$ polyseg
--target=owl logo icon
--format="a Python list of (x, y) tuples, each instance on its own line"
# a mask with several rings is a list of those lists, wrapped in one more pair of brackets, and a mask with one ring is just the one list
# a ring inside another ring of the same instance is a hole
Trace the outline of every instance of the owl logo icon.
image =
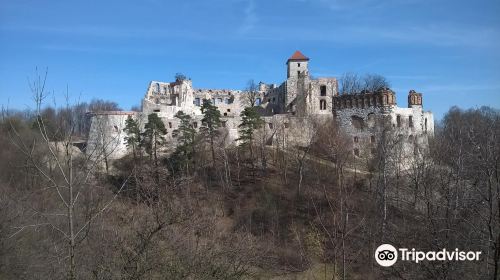
[(375, 259), (379, 265), (386, 267), (389, 267), (393, 265), (397, 262), (398, 254), (397, 249), (393, 246), (389, 244), (382, 244), (376, 249), (375, 254)]

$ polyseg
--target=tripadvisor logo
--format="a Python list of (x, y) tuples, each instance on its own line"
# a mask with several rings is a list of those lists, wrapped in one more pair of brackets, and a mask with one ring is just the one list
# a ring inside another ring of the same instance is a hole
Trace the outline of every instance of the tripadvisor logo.
[(389, 244), (382, 244), (376, 249), (375, 254), (375, 259), (379, 265), (386, 267), (387, 267), (391, 266), (395, 264), (398, 258), (398, 253), (395, 247)]
[(395, 264), (398, 260), (405, 261), (411, 261), (417, 263), (425, 260), (428, 261), (478, 261), (482, 252), (480, 251), (459, 251), (458, 248), (452, 251), (445, 249), (438, 251), (418, 251), (413, 248), (410, 250), (406, 248), (401, 248), (397, 249), (393, 246), (389, 244), (382, 244), (375, 250), (375, 259), (380, 266), (389, 267)]

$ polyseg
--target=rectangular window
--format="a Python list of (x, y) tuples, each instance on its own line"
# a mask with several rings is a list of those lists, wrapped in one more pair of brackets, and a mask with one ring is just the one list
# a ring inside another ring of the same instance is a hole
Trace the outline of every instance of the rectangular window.
[(371, 136), (370, 138), (370, 142), (373, 143), (375, 143), (375, 136)]
[(288, 128), (289, 127), (289, 123), (287, 122), (285, 122), (284, 125), (285, 128)]
[(359, 140), (357, 136), (355, 136), (353, 140), (354, 140), (354, 143), (358, 143)]
[(227, 109), (227, 112), (231, 112), (231, 109)]
[(169, 128), (172, 128), (172, 123), (170, 121), (168, 124)]
[(226, 127), (226, 121), (222, 121), (221, 123), (222, 127)]
[(320, 100), (320, 110), (326, 110), (326, 100)]
[(222, 98), (218, 98), (217, 100), (217, 104), (222, 104), (223, 100)]
[(322, 96), (326, 96), (326, 87), (325, 85), (321, 85), (320, 88), (320, 95)]
[(269, 125), (268, 123), (269, 129), (273, 129), (273, 123), (269, 123)]
[(360, 154), (359, 149), (354, 149), (354, 151), (353, 151), (355, 156), (358, 157), (359, 157)]
[(401, 127), (401, 116), (399, 115), (398, 114), (396, 119), (397, 125), (397, 127)]
[(160, 109), (155, 109), (152, 111), (156, 112), (160, 112)]
[(193, 125), (194, 128), (197, 128), (198, 124), (197, 122), (194, 122)]
[(195, 106), (200, 106), (200, 98), (195, 98), (194, 103)]
[(411, 116), (409, 116), (409, 123), (408, 124), (411, 129), (413, 126), (413, 117)]

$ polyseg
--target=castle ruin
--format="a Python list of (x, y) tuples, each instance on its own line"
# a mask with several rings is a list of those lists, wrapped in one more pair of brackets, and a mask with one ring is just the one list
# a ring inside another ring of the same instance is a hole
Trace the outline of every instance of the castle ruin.
[[(287, 78), (281, 85), (258, 83), (255, 105), (266, 123), (265, 128), (268, 132), (268, 145), (273, 145), (282, 138), (279, 134), (288, 129), (286, 142), (303, 143), (311, 132), (310, 119), (336, 119), (339, 125), (352, 140), (352, 151), (355, 157), (362, 157), (366, 153), (372, 153), (379, 136), (384, 127), (393, 128), (404, 143), (417, 143), (425, 147), (429, 138), (434, 132), (434, 124), (433, 113), (423, 111), (422, 94), (410, 89), (408, 96), (408, 108), (397, 107), (395, 92), (386, 87), (375, 92), (364, 92), (357, 94), (339, 94), (338, 83), (336, 77), (311, 77), (309, 73), (309, 59), (297, 50), (287, 61)], [(172, 82), (151, 81), (142, 102), (142, 112), (91, 112), (91, 125), (86, 150), (102, 149), (112, 160), (126, 155), (125, 134), (123, 130), (127, 117), (131, 116), (144, 125), (149, 114), (156, 113), (164, 122), (168, 132), (167, 138), (172, 139), (172, 131), (178, 127), (179, 121), (174, 115), (180, 111), (191, 116), (194, 128), (199, 128), (203, 117), (200, 108), (204, 99), (209, 100), (220, 110), (223, 120), (223, 126), (227, 129), (229, 138), (233, 140), (238, 139), (238, 126), (241, 121), (240, 114), (246, 105), (245, 91), (225, 89), (202, 89), (194, 88), (191, 80), (182, 78)]]

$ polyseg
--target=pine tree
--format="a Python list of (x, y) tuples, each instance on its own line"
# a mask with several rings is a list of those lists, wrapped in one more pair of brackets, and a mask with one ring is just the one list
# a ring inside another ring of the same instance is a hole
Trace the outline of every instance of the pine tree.
[(221, 125), (221, 114), (217, 107), (208, 100), (204, 99), (201, 108), (201, 110), (204, 116), (202, 120), (202, 126), (200, 129), (204, 137), (205, 141), (210, 143), (212, 158), (213, 166), (215, 166), (215, 150), (214, 143), (216, 138), (219, 134), (219, 129)]
[(127, 147), (131, 148), (133, 153), (134, 161), (137, 159), (137, 152), (141, 142), (141, 135), (139, 125), (137, 121), (130, 116), (128, 116), (127, 121), (126, 119), (124, 131), (126, 134), (125, 139), (125, 143)]
[(190, 164), (193, 160), (194, 155), (195, 151), (195, 141), (196, 131), (193, 126), (191, 117), (181, 111), (180, 111), (174, 116), (180, 120), (180, 124), (178, 128), (174, 130), (172, 134), (178, 141), (178, 143), (174, 157), (180, 165), (185, 167), (185, 172), (189, 175), (189, 168)]
[(260, 128), (264, 122), (258, 113), (255, 107), (246, 107), (240, 115), (242, 117), (242, 121), (239, 126), (239, 131), (240, 137), (236, 140), (240, 142), (240, 146), (244, 147), (248, 146), (250, 153), (250, 157), (253, 166), (253, 146), (255, 130)]
[(159, 148), (165, 144), (165, 135), (168, 133), (163, 122), (156, 113), (148, 114), (148, 121), (145, 126), (145, 130), (142, 134), (142, 145), (151, 158), (153, 158), (155, 167), (158, 167), (158, 158), (157, 154)]

